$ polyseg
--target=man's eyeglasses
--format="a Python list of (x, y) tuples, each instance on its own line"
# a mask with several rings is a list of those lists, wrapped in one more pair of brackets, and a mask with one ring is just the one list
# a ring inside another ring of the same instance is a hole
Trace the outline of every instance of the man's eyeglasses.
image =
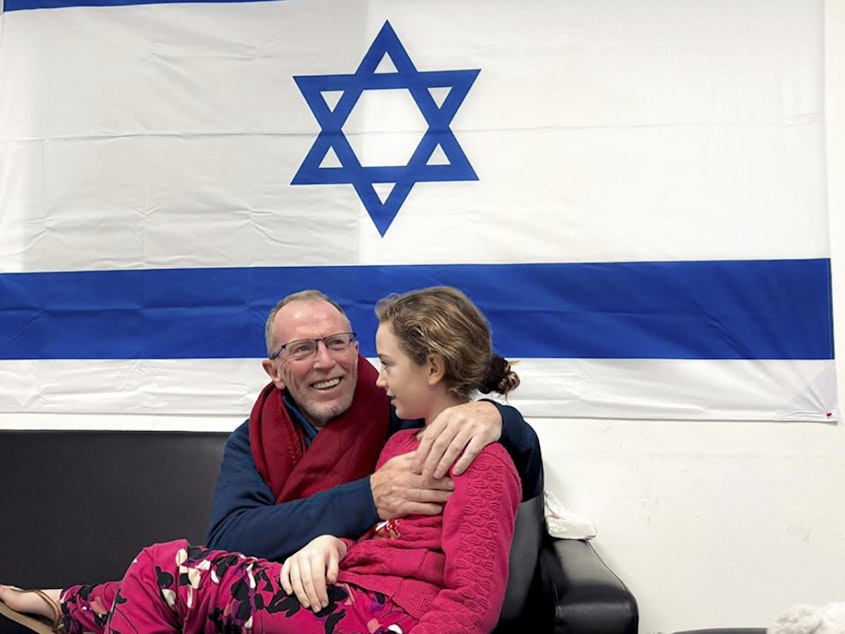
[(353, 331), (335, 334), (320, 338), (295, 340), (287, 343), (280, 346), (267, 357), (271, 360), (278, 358), (283, 352), (287, 351), (287, 356), (295, 360), (303, 360), (313, 356), (317, 353), (319, 342), (323, 342), (329, 352), (342, 352), (348, 350), (351, 345), (356, 341), (356, 335)]

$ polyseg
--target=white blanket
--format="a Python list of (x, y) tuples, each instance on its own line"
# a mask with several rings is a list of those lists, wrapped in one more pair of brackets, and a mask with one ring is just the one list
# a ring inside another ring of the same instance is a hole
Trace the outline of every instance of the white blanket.
[(558, 538), (581, 539), (590, 539), (596, 536), (596, 529), (590, 520), (567, 509), (551, 491), (545, 491), (545, 518), (549, 535)]

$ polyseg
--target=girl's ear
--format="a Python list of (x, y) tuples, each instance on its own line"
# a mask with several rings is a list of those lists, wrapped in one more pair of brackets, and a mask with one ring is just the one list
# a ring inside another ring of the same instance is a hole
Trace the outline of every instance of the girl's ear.
[(443, 378), (445, 374), (445, 364), (442, 356), (435, 354), (430, 354), (427, 359), (427, 380), (429, 385), (434, 385), (440, 382)]

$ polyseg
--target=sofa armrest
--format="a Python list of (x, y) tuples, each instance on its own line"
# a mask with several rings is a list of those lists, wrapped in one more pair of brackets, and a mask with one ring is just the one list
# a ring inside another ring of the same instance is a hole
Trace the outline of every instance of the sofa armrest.
[(619, 578), (601, 559), (588, 541), (549, 538), (540, 555), (540, 571), (545, 592), (549, 594), (554, 605), (554, 631), (559, 634), (636, 634), (638, 627), (638, 606), (633, 595)]

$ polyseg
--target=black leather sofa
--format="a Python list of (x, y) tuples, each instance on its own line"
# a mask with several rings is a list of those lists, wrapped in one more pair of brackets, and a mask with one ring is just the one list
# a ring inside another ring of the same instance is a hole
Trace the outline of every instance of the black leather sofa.
[[(57, 587), (119, 578), (136, 553), (147, 544), (183, 537), (202, 544), (209, 514), (214, 483), (227, 434), (202, 432), (18, 431), (0, 431), (0, 582), (26, 587)], [(497, 633), (636, 634), (639, 616), (636, 600), (619, 578), (604, 564), (588, 541), (552, 539), (545, 531), (540, 497), (521, 504), (511, 559), (511, 577)], [(15, 634), (28, 631), (0, 617), (0, 634)]]

